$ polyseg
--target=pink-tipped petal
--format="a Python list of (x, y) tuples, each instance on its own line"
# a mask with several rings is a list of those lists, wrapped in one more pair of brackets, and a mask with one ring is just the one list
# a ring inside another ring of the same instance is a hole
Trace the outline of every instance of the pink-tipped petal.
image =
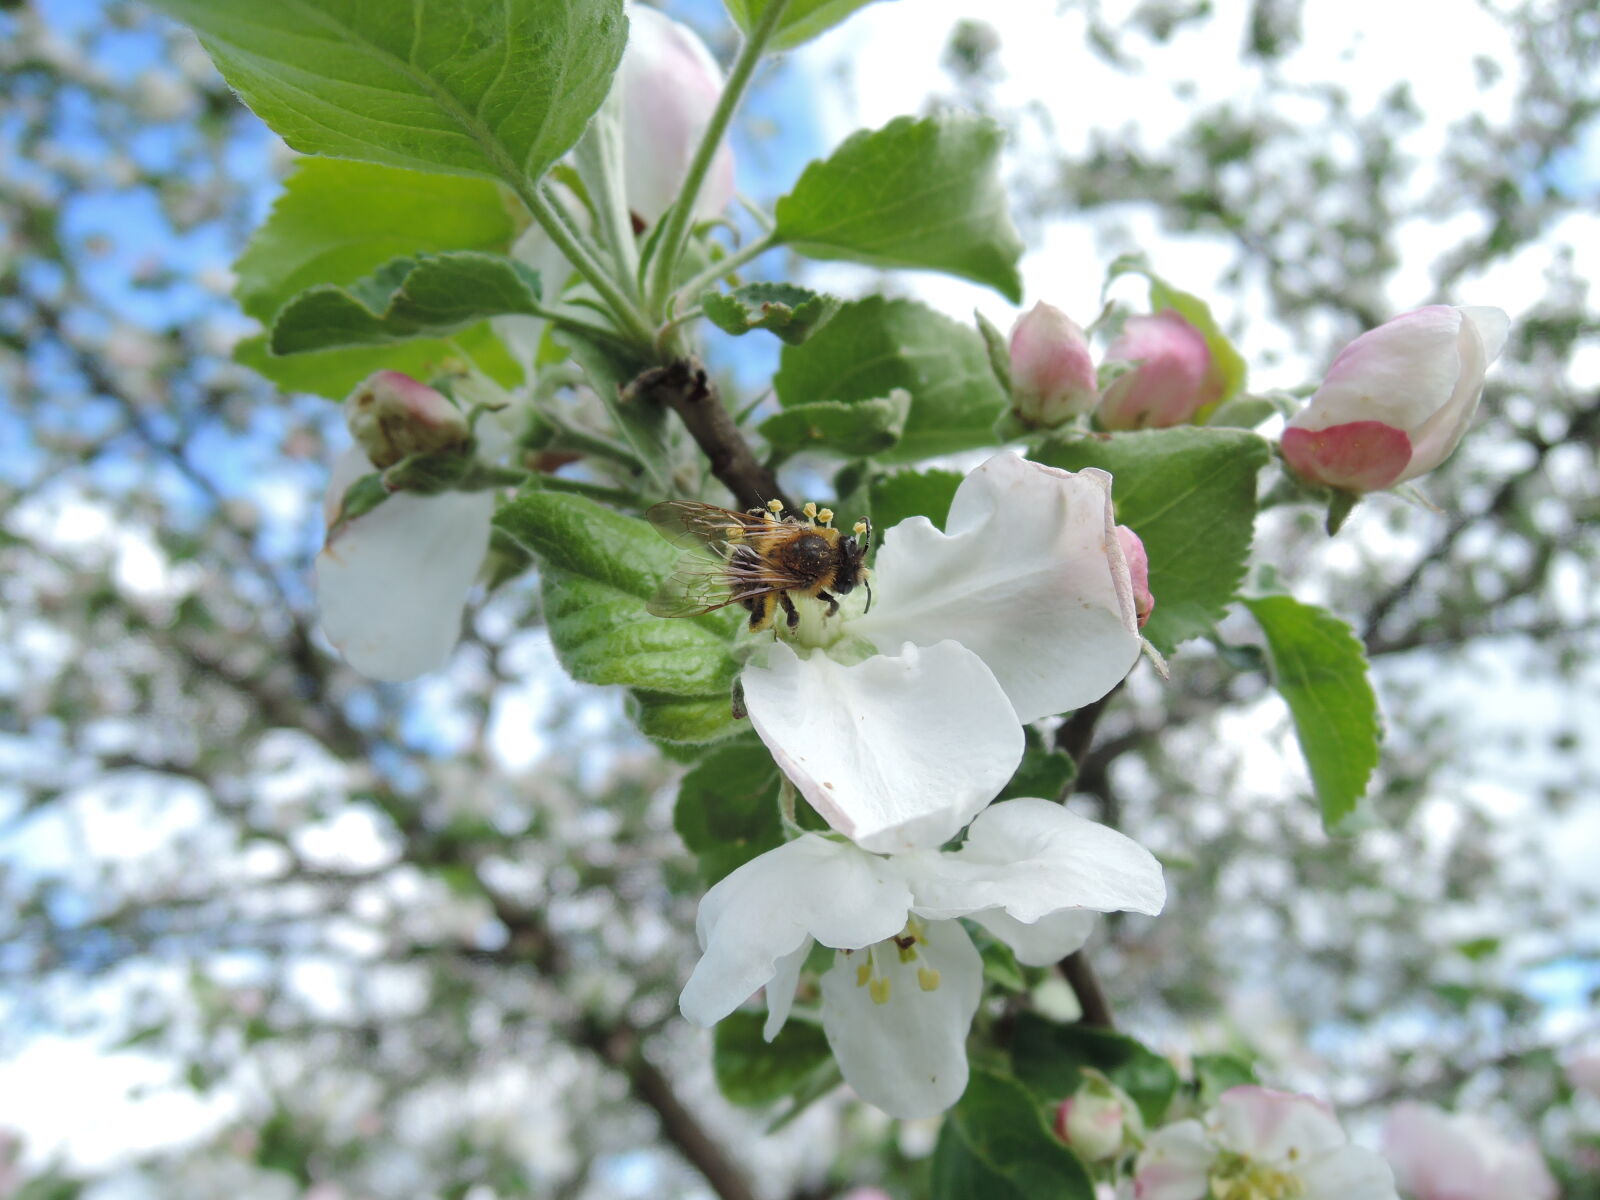
[(1312, 483), (1357, 492), (1380, 490), (1400, 481), (1412, 459), (1412, 442), (1404, 431), (1377, 421), (1358, 421), (1319, 430), (1291, 427), (1284, 429), (1281, 445), (1284, 458), (1295, 472)]

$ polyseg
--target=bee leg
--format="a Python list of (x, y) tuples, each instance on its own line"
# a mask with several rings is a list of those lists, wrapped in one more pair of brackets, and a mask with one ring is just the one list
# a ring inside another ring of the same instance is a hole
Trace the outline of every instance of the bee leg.
[(831, 617), (837, 614), (840, 607), (840, 602), (835, 597), (825, 590), (819, 590), (816, 594), (815, 598), (828, 604), (826, 616)]
[(798, 627), (800, 616), (787, 592), (780, 592), (777, 597), (786, 615), (787, 625), (791, 631)]

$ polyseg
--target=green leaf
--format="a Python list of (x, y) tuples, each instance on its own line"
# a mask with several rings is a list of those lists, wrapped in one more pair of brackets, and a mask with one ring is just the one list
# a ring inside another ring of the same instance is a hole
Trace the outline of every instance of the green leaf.
[(889, 396), (856, 402), (823, 401), (786, 408), (761, 423), (759, 430), (773, 448), (786, 456), (804, 450), (825, 450), (849, 457), (865, 457), (891, 449), (901, 439), (911, 407), (911, 396), (902, 389), (895, 389)]
[(686, 774), (680, 785), (674, 810), (674, 826), (689, 850), (697, 856), (702, 874), (708, 887), (751, 859), (784, 843), (777, 803), (780, 775), (770, 753), (760, 744), (739, 743), (714, 749)]
[[(598, 684), (625, 684), (640, 690), (639, 704), (668, 705), (668, 713), (656, 712), (647, 733), (672, 740), (707, 740), (687, 733), (707, 727), (707, 704), (728, 709), (731, 683), (738, 669), (727, 648), (736, 623), (717, 613), (671, 620), (650, 616), (644, 606), (676, 564), (678, 554), (644, 521), (626, 517), (579, 496), (531, 489), (503, 504), (495, 514), (494, 526), (543, 563), (543, 603), (550, 635), (560, 662), (577, 681)], [(671, 712), (670, 707), (686, 703), (693, 713)]]
[(1209, 1109), (1221, 1094), (1233, 1087), (1259, 1083), (1254, 1067), (1248, 1060), (1233, 1054), (1202, 1054), (1193, 1058), (1193, 1071), (1198, 1090), (1198, 1103), (1202, 1110)]
[(697, 745), (719, 741), (748, 729), (748, 725), (735, 720), (732, 714), (730, 695), (726, 692), (700, 697), (682, 697), (634, 688), (628, 692), (626, 709), (630, 718), (645, 736), (670, 745)]
[(717, 1024), (714, 1036), (713, 1067), (718, 1088), (731, 1103), (747, 1107), (762, 1107), (787, 1098), (803, 1088), (813, 1076), (830, 1071), (833, 1057), (822, 1029), (802, 1020), (790, 1020), (770, 1045), (762, 1039), (763, 1016), (753, 1013), (735, 1012)]
[(401, 167), (533, 182), (575, 143), (607, 94), (628, 34), (620, 0), (244, 0), (156, 0), (157, 7), (194, 28), (223, 76), (249, 107), (297, 151)]
[(1140, 255), (1130, 255), (1116, 260), (1108, 271), (1107, 284), (1122, 274), (1133, 273), (1144, 276), (1149, 282), (1149, 302), (1153, 311), (1175, 310), (1197, 328), (1204, 336), (1211, 354), (1211, 363), (1205, 386), (1208, 400), (1196, 414), (1195, 423), (1204, 423), (1212, 413), (1243, 390), (1247, 372), (1246, 363), (1220, 328), (1205, 301), (1191, 293), (1177, 289), (1151, 270)]
[(321, 284), (298, 295), (280, 310), (272, 325), (270, 348), (274, 354), (285, 355), (335, 348), (378, 345), (447, 335), (497, 315), (538, 315), (540, 288), (537, 272), (513, 259), (468, 250), (439, 254), (423, 254), (391, 260), (372, 274), (345, 286)]
[(976, 332), (916, 302), (873, 297), (843, 305), (838, 316), (802, 345), (784, 347), (774, 385), (784, 408), (826, 401), (853, 403), (881, 399), (900, 387), (912, 396), (912, 406), (902, 438), (884, 457), (901, 463), (990, 444), (993, 423), (1007, 403), (991, 372), (982, 339)]
[(1017, 993), (1027, 992), (1029, 986), (1021, 966), (1010, 946), (988, 934), (979, 927), (973, 926), (969, 930), (982, 958), (984, 977), (1003, 989)]
[(1039, 1104), (1017, 1081), (987, 1070), (974, 1069), (963, 1097), (947, 1117), (933, 1156), (931, 1193), (934, 1200), (1094, 1200), (1094, 1184), (1082, 1163), (1047, 1127)]
[[(488, 182), (329, 159), (299, 160), (265, 222), (257, 228), (236, 264), (235, 296), (246, 314), (268, 325), (293, 296), (319, 285), (349, 285), (398, 256), (454, 250), (506, 252), (518, 230), (501, 188)], [(450, 363), (468, 357), (504, 385), (519, 381), (520, 371), (486, 325), (463, 331), (450, 341), (429, 339), (389, 348), (324, 351), (286, 359), (268, 354), (264, 335), (245, 340), (236, 351), (236, 359), (285, 388), (341, 399), (372, 372), (388, 367), (426, 380)]]
[(645, 613), (641, 597), (597, 581), (547, 566), (542, 575), (542, 594), (547, 625), (561, 663), (577, 681), (599, 685), (623, 684), (664, 694), (686, 696), (722, 695), (727, 700), (737, 668), (722, 637), (692, 619), (662, 619)]
[(1247, 429), (1253, 429), (1280, 412), (1278, 405), (1270, 399), (1259, 396), (1245, 396), (1241, 395), (1223, 404), (1212, 413), (1206, 424), (1215, 427), (1231, 427)]
[(991, 368), (1002, 391), (1009, 395), (1012, 387), (1009, 340), (981, 311), (974, 310), (975, 325), (984, 341)]
[(258, 334), (242, 340), (234, 349), (235, 361), (265, 377), (287, 392), (304, 392), (342, 401), (375, 370), (394, 369), (425, 382), (444, 376), (459, 375), (474, 366), (505, 387), (515, 386), (523, 380), (522, 369), (487, 323), (462, 332), (448, 340), (424, 339), (383, 348), (333, 350), (288, 356), (273, 355), (267, 347), (268, 334)]
[(881, 129), (855, 133), (825, 159), (811, 163), (775, 209), (777, 236), (799, 253), (818, 259), (840, 259), (878, 266), (937, 270), (990, 286), (1016, 304), (1021, 301), (1021, 280), (1017, 265), (1024, 247), (1011, 218), (998, 167), (1005, 132), (991, 119), (953, 111), (921, 119), (901, 116)]
[(838, 297), (817, 293), (791, 284), (762, 282), (743, 286), (726, 293), (708, 291), (701, 296), (701, 306), (708, 320), (722, 331), (738, 336), (757, 329), (770, 331), (788, 344), (800, 344), (836, 314), (842, 302)]
[(1011, 779), (996, 798), (996, 801), (1020, 797), (1036, 797), (1053, 800), (1059, 797), (1067, 786), (1076, 777), (1077, 769), (1072, 757), (1060, 750), (1047, 749), (1036, 731), (1030, 727), (1025, 730), (1028, 742), (1021, 761)]
[(878, 537), (904, 519), (918, 515), (925, 516), (937, 526), (943, 529), (955, 492), (964, 476), (958, 471), (941, 469), (923, 471), (901, 471), (877, 475), (872, 478), (869, 486), (870, 512)]
[(1113, 497), (1119, 523), (1129, 526), (1141, 539), (1149, 559), (1149, 584), (1156, 606), (1143, 634), (1166, 655), (1184, 640), (1209, 632), (1235, 595), (1246, 569), (1256, 509), (1256, 476), (1271, 457), (1268, 442), (1251, 432), (1220, 429), (1177, 428), (1050, 440), (1035, 450), (1034, 460), (1071, 471), (1094, 466), (1114, 475)]
[(1381, 732), (1376, 698), (1368, 676), (1368, 664), (1361, 644), (1349, 626), (1321, 608), (1302, 603), (1287, 595), (1247, 599), (1245, 603), (1264, 631), (1274, 682), (1287, 702), (1320, 806), (1325, 828), (1332, 831), (1356, 809), (1378, 761)]
[[(836, 25), (873, 0), (791, 0), (767, 48), (774, 50), (788, 49), (808, 41)], [(724, 0), (728, 12), (741, 29), (748, 33), (766, 9), (771, 0)]]
[(1091, 1067), (1104, 1073), (1136, 1102), (1147, 1125), (1159, 1124), (1179, 1084), (1177, 1071), (1166, 1058), (1151, 1051), (1132, 1038), (1110, 1031), (1079, 1025), (1056, 1024), (1032, 1012), (1019, 1014), (1010, 1048), (1017, 1077), (1045, 1101), (1054, 1102), (1071, 1095), (1080, 1085), (1082, 1068)]

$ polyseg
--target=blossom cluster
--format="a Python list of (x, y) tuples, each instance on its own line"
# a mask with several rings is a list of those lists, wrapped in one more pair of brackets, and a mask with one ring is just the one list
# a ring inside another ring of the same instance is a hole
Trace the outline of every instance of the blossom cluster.
[[(762, 993), (768, 1042), (795, 1016), (819, 1021), (844, 1078), (862, 1098), (897, 1118), (932, 1116), (957, 1103), (968, 1085), (967, 1038), (983, 997), (983, 961), (974, 937), (1001, 942), (1025, 968), (1052, 965), (1085, 945), (1097, 913), (1160, 914), (1167, 896), (1160, 863), (1132, 837), (1070, 811), (1057, 796), (1008, 796), (1032, 724), (1097, 703), (1125, 679), (1146, 647), (1141, 631), (1156, 606), (1140, 537), (1117, 521), (1110, 474), (1091, 468), (1069, 473), (1002, 450), (963, 477), (941, 526), (915, 515), (886, 530), (871, 566), (872, 589), (800, 597), (806, 613), (740, 643), (739, 705), (784, 779), (817, 816), (804, 831), (788, 809), (784, 843), (741, 864), (705, 894), (695, 926), (701, 953), (679, 997), (686, 1019), (711, 1027)], [(316, 567), (318, 596), (327, 635), (354, 666), (379, 680), (406, 680), (443, 665), (455, 644), (468, 596), (488, 557), (496, 490), (527, 412), (501, 410), (384, 370), (357, 388), (345, 410), (355, 443), (335, 467), (328, 495), (328, 540)], [(1115, 1162), (1124, 1193), (1142, 1200), (1392, 1200), (1395, 1179), (1380, 1156), (1349, 1144), (1333, 1115), (1316, 1100), (1247, 1085), (1225, 1091), (1210, 1110), (1146, 1133), (1136, 1105), (1108, 1078), (1086, 1070), (1084, 1087), (1058, 1109), (1057, 1134), (1088, 1161)], [(1429, 306), (1352, 341), (1281, 436), (1282, 458), (1307, 486), (1353, 493), (1392, 487), (1438, 466), (1461, 439), (1506, 336), (1506, 317), (1496, 309)], [(1229, 387), (1208, 334), (1175, 308), (1127, 318), (1097, 367), (1084, 329), (1043, 302), (1018, 319), (1008, 342), (1012, 414), (1029, 430), (1051, 429), (1091, 414), (1095, 429), (1127, 432), (1203, 421)], [(628, 216), (647, 229), (668, 214), (721, 87), (714, 62), (691, 33), (651, 9), (634, 7), (632, 37), (617, 77)], [(1394, 1159), (1421, 1200), (1434, 1200), (1429, 1147), (1456, 1135), (1420, 1113), (1397, 1112)], [(732, 199), (732, 158), (721, 148), (695, 204), (695, 216), (713, 219)], [(1537, 1200), (1544, 1185), (1520, 1159), (1496, 1169)], [(427, 487), (407, 484), (406, 463), (432, 461)]]

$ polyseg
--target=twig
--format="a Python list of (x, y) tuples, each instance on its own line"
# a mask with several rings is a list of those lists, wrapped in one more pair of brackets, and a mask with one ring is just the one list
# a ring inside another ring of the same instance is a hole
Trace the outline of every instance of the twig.
[(703, 367), (692, 358), (645, 370), (625, 390), (625, 402), (662, 404), (676, 413), (709, 461), (712, 474), (728, 488), (741, 508), (759, 507), (776, 498), (787, 508), (794, 507), (780, 488), (776, 476), (759, 461), (745, 441)]
[[(1058, 963), (1058, 969), (1071, 987), (1079, 1003), (1082, 1024), (1095, 1028), (1114, 1029), (1114, 1022), (1110, 1006), (1086, 952), (1081, 949), (1069, 955)], [(1056, 733), (1056, 745), (1072, 757), (1074, 764), (1081, 764), (1087, 755), (1099, 718), (1120, 687), (1120, 683), (1101, 698), (1075, 711)]]
[(1085, 952), (1081, 949), (1069, 955), (1058, 964), (1058, 968), (1076, 995), (1082, 1013), (1080, 1021), (1083, 1025), (1106, 1029), (1114, 1029), (1114, 1022), (1109, 1003), (1101, 987), (1096, 974)]

